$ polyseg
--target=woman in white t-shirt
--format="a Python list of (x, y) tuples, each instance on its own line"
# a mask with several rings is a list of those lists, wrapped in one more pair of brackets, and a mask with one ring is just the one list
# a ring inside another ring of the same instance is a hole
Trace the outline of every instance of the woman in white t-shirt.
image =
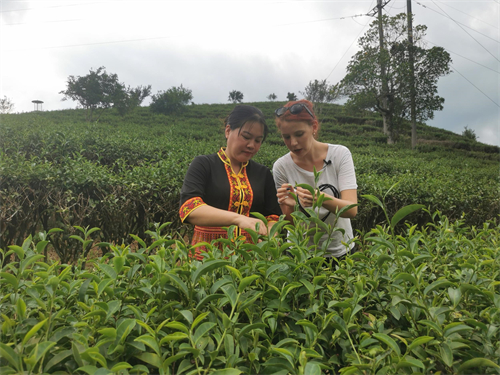
[[(350, 220), (357, 214), (357, 206), (353, 207), (343, 213), (337, 222), (335, 213), (345, 207), (350, 205), (357, 204), (357, 187), (353, 161), (350, 151), (345, 146), (323, 143), (316, 140), (319, 129), (319, 124), (314, 112), (312, 103), (306, 100), (290, 101), (283, 107), (275, 111), (277, 126), (286, 145), (290, 152), (277, 160), (273, 167), (273, 175), (277, 190), (277, 195), (282, 211), (286, 215), (286, 219), (293, 222), (291, 215), (297, 202), (290, 196), (290, 192), (295, 193), (302, 208), (311, 208), (313, 204), (313, 197), (309, 191), (295, 185), (304, 183), (314, 187), (314, 168), (321, 172), (317, 187), (330, 200), (325, 200), (319, 211), (319, 218), (326, 223), (342, 229), (344, 233), (338, 230), (334, 231), (331, 241), (326, 251), (325, 257), (331, 257), (342, 258), (346, 253), (348, 248), (352, 250), (354, 243), (350, 242), (348, 246), (341, 243), (347, 243), (354, 237)], [(326, 233), (321, 240), (320, 244), (328, 238)], [(310, 244), (314, 243), (311, 238)]]

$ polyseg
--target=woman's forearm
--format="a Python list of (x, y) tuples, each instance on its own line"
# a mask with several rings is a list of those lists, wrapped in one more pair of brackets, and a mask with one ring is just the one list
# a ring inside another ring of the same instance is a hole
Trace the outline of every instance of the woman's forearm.
[(223, 226), (238, 225), (237, 221), (240, 215), (238, 213), (219, 209), (208, 205), (204, 205), (199, 207), (190, 213), (186, 220), (188, 222), (194, 225), (203, 226), (213, 226), (218, 227)]
[[(331, 199), (325, 201), (323, 204), (323, 207), (334, 213), (349, 205), (357, 204), (357, 189), (352, 189), (350, 190), (345, 190), (341, 192), (341, 198), (336, 198), (330, 195), (326, 194), (324, 195)], [(357, 214), (358, 210), (356, 206), (344, 212), (340, 217), (347, 218), (354, 218)]]

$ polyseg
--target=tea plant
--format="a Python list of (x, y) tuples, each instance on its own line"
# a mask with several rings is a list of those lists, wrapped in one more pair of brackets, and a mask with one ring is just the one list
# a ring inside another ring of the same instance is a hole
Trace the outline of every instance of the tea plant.
[[(298, 214), (295, 224), (280, 220), (266, 237), (253, 232), (254, 244), (233, 236), (234, 228), (228, 228), (229, 238), (205, 244), (209, 250), (201, 262), (190, 258), (193, 247), (166, 234), (167, 223), (148, 232), (149, 241), (132, 234), (138, 248), (102, 242), (110, 251), (102, 257), (72, 266), (48, 259), (43, 255), (51, 237), (27, 238), (21, 246), (10, 246), (8, 251), (1, 250), (2, 259), (15, 256), (14, 262), (2, 262), (0, 296), (1, 335), (0, 352), (0, 373), (5, 374), (25, 373), (78, 374), (318, 374), (323, 373), (358, 374), (500, 373), (500, 342), (499, 337), (500, 315), (500, 225), (495, 221), (486, 222), (482, 227), (466, 227), (463, 220), (451, 221), (439, 212), (429, 213), (432, 221), (422, 228), (409, 224), (397, 235), (389, 224), (378, 226), (359, 238), (360, 252), (349, 255), (336, 266), (325, 263), (320, 247), (307, 248), (310, 235), (315, 236), (316, 220)], [(83, 229), (82, 246), (95, 234)], [(287, 240), (280, 234), (283, 227), (291, 233)]]

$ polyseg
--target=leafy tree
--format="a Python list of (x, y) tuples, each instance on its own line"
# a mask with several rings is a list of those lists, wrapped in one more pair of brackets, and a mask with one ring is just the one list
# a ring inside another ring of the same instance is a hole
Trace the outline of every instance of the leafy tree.
[(137, 106), (150, 94), (151, 86), (143, 87), (140, 86), (135, 89), (126, 88), (124, 84), (119, 82), (117, 74), (107, 74), (105, 67), (100, 67), (95, 71), (91, 69), (88, 75), (75, 77), (69, 75), (66, 90), (60, 91), (64, 96), (63, 101), (70, 99), (79, 103), (79, 105), (87, 110), (87, 121), (93, 121), (95, 115), (97, 121), (106, 108), (116, 107), (122, 115), (129, 110)]
[(4, 114), (8, 114), (9, 113), (13, 110), (14, 106), (14, 103), (6, 96), (5, 96), (1, 99), (0, 100), (0, 113)]
[(267, 99), (271, 101), (275, 101), (277, 98), (276, 94), (273, 93), (269, 95), (268, 94)]
[(295, 93), (292, 93), (288, 92), (287, 95), (287, 100), (290, 101), (297, 101), (298, 98), (297, 97)]
[(241, 103), (243, 99), (243, 93), (239, 92), (241, 91), (234, 90), (230, 92), (228, 97), (228, 101), (230, 101), (233, 103)]
[(116, 107), (120, 115), (124, 115), (132, 110), (137, 107), (140, 106), (144, 99), (151, 95), (151, 85), (146, 86), (138, 86), (137, 88), (133, 88), (128, 87), (121, 99), (115, 103), (115, 107)]
[(187, 104), (193, 99), (192, 91), (182, 86), (182, 84), (178, 87), (172, 87), (165, 91), (160, 91), (155, 95), (152, 96), (152, 102), (150, 106), (150, 110), (155, 113), (172, 114), (182, 112)]
[(462, 136), (466, 138), (468, 140), (476, 141), (477, 139), (477, 137), (475, 131), (467, 126), (465, 126), (463, 133), (462, 131)]
[[(388, 137), (388, 144), (397, 139), (398, 128), (404, 119), (410, 120), (410, 69), (407, 38), (407, 20), (405, 12), (393, 17), (383, 16), (382, 21), (384, 32), (384, 42), (388, 49), (380, 50), (379, 45), (378, 20), (374, 21), (365, 35), (360, 38), (359, 43), (360, 49), (349, 62), (346, 75), (340, 84), (342, 94), (349, 96), (346, 106), (355, 109), (370, 109), (378, 112), (384, 117), (384, 129)], [(413, 26), (413, 36), (414, 44), (413, 48), (415, 76), (416, 108), (416, 119), (421, 122), (433, 118), (433, 112), (443, 108), (444, 98), (437, 96), (437, 80), (442, 76), (450, 73), (451, 56), (441, 47), (425, 48), (423, 41), (427, 27), (423, 25)], [(382, 92), (381, 64), (385, 64), (388, 93)]]
[(308, 85), (305, 88), (304, 92), (300, 92), (305, 98), (315, 104), (315, 111), (317, 115), (321, 114), (323, 105), (321, 104), (333, 102), (339, 98), (339, 85), (329, 85), (326, 79), (318, 81), (319, 80), (310, 81)]
[(305, 88), (304, 92), (300, 92), (306, 99), (314, 103), (327, 103), (332, 102), (338, 98), (337, 92), (338, 92), (335, 85), (329, 85), (326, 80), (317, 81), (319, 80), (310, 81)]

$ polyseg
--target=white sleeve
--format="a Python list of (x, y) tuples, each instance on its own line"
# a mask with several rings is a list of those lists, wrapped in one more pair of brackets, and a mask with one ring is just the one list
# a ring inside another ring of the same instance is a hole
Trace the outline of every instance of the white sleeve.
[(357, 185), (354, 166), (352, 155), (349, 149), (345, 148), (345, 151), (340, 161), (338, 176), (339, 191), (347, 190), (352, 189), (357, 189)]

